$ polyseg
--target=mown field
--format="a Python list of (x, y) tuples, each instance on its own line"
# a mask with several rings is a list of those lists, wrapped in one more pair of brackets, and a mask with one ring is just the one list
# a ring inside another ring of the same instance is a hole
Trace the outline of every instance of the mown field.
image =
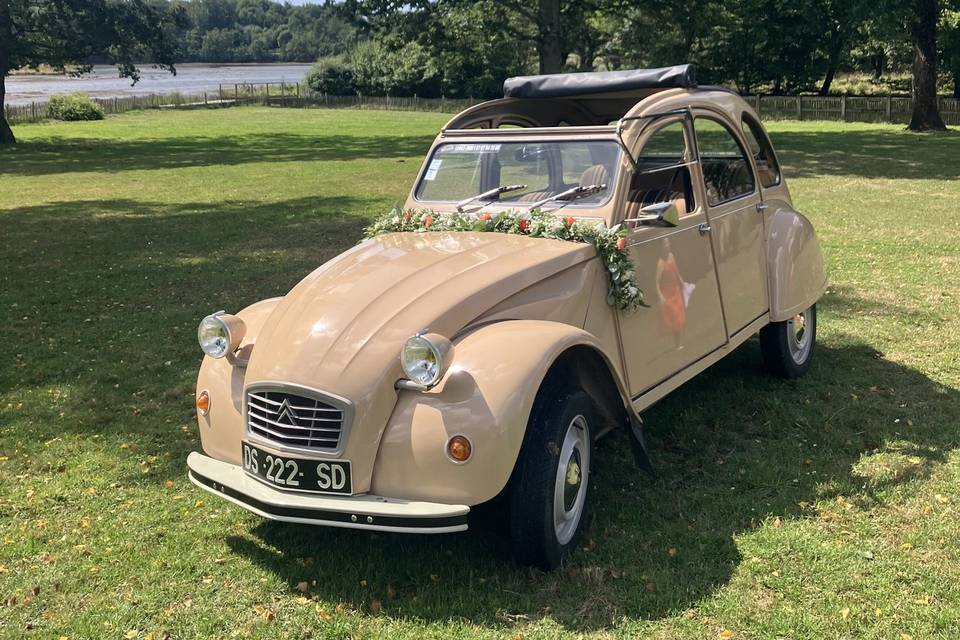
[(198, 444), (191, 397), (200, 354), (194, 337), (197, 321), (213, 309), (235, 310), (260, 298), (282, 294), (313, 267), (355, 243), (369, 217), (401, 201), (443, 116), (412, 113), (237, 108), (232, 110), (129, 114), (97, 123), (18, 126), (20, 146), (0, 151), (0, 632), (6, 638), (550, 638), (957, 638), (960, 634), (960, 487), (960, 135), (918, 136), (880, 125), (777, 123), (770, 126), (798, 206), (811, 217), (821, 236), (833, 284), (820, 306), (820, 347), (808, 377), (791, 383), (765, 377), (754, 341), (645, 414), (657, 479), (636, 470), (623, 435), (607, 438), (598, 450), (594, 517), (584, 545), (568, 567), (550, 575), (512, 565), (496, 530), (435, 537), (380, 535), (267, 523), (196, 489), (186, 479), (184, 459)]

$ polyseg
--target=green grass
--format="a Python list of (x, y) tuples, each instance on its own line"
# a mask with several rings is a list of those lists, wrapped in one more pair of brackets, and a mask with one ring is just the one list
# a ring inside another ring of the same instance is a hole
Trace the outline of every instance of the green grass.
[(798, 206), (818, 226), (833, 282), (820, 307), (820, 344), (811, 373), (795, 383), (769, 379), (762, 373), (754, 340), (645, 415), (658, 477), (653, 481), (635, 469), (623, 435), (604, 439), (598, 451), (594, 521), (571, 566), (549, 575), (509, 563), (497, 531), (430, 537), (371, 534), (268, 523), (190, 486), (183, 460), (198, 444), (191, 404), (198, 361), (194, 327), (203, 314), (283, 293), (312, 268), (355, 243), (369, 217), (400, 201), (444, 115), (241, 108), (231, 110), (128, 114), (97, 123), (17, 126), (21, 144), (0, 154), (0, 636), (12, 638), (231, 637), (558, 637), (767, 638), (956, 638), (960, 632), (960, 332), (960, 135), (912, 136), (893, 126), (780, 122), (770, 127)]

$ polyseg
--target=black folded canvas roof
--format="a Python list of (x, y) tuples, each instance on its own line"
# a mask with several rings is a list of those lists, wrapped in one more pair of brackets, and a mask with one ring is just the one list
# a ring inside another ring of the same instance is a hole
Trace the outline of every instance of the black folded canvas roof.
[(504, 83), (504, 96), (516, 98), (551, 98), (652, 89), (687, 88), (696, 86), (695, 74), (693, 65), (687, 64), (663, 68), (597, 72), (573, 73), (515, 77), (507, 79)]

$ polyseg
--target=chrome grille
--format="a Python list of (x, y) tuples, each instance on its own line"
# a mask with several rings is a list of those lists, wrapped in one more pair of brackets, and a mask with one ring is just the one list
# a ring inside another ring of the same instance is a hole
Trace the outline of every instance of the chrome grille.
[(247, 425), (250, 433), (264, 440), (286, 446), (327, 451), (332, 451), (338, 448), (343, 427), (344, 417), (342, 409), (320, 399), (282, 391), (259, 389), (247, 392)]

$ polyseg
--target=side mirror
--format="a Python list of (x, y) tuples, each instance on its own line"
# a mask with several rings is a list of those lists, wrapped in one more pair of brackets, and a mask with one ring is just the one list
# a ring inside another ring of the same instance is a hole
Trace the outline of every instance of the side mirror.
[(627, 223), (648, 224), (656, 224), (668, 227), (675, 227), (679, 225), (679, 212), (675, 203), (671, 201), (648, 205), (643, 207), (639, 210), (643, 215), (633, 218), (629, 218), (623, 221)]

